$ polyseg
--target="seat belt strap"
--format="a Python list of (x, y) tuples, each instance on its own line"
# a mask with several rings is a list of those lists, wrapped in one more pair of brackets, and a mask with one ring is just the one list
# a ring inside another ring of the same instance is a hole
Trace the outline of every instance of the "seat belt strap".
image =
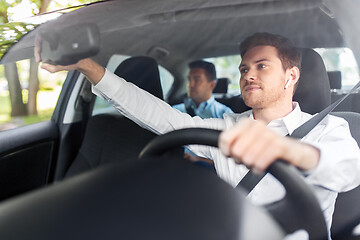
[(300, 139), (307, 135), (315, 126), (319, 123), (333, 110), (344, 100), (351, 94), (360, 87), (360, 82), (358, 82), (347, 94), (330, 105), (319, 113), (314, 116), (296, 129), (295, 128), (294, 132), (289, 136), (295, 138), (300, 138)]
[[(300, 139), (307, 135), (314, 127), (318, 124), (347, 97), (360, 87), (360, 82), (358, 82), (347, 94), (333, 103), (311, 118), (303, 124), (294, 130), (292, 134), (287, 136), (294, 138)], [(241, 180), (236, 187), (237, 188), (241, 188), (247, 192), (248, 193), (250, 193), (253, 189), (261, 180), (266, 174), (267, 173), (260, 174), (256, 174), (252, 171), (250, 169), (247, 173)]]
[(190, 116), (194, 117), (195, 115), (194, 109), (190, 106), (186, 106), (186, 111)]

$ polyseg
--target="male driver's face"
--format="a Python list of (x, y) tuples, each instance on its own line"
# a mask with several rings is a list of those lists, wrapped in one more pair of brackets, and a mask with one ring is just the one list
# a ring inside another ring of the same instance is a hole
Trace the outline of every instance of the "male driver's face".
[(205, 70), (201, 68), (191, 68), (188, 75), (188, 80), (187, 87), (188, 95), (197, 105), (201, 103), (202, 102), (207, 101), (211, 96), (215, 83), (215, 81), (208, 81)]
[(241, 75), (240, 81), (241, 95), (246, 105), (254, 109), (261, 109), (274, 106), (284, 99), (285, 91), (284, 92), (285, 74), (281, 61), (278, 56), (277, 49), (271, 46), (258, 46), (251, 49), (244, 55), (239, 68)]

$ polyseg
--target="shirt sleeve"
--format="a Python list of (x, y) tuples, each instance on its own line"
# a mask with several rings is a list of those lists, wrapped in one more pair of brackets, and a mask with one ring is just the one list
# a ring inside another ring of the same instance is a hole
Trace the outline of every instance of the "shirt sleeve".
[(178, 110), (182, 112), (186, 112), (184, 103), (179, 104), (171, 106), (173, 107), (173, 108)]
[(234, 113), (232, 109), (226, 106), (224, 110), (224, 113)]
[[(352, 137), (347, 122), (343, 119), (331, 116), (328, 120), (326, 125), (322, 129), (322, 133), (318, 134), (313, 134), (309, 137), (303, 139), (303, 142), (307, 143), (319, 149), (320, 151), (320, 159), (316, 168), (304, 173), (309, 176), (305, 177), (309, 183), (323, 187), (336, 192), (342, 192), (350, 190), (356, 187), (360, 184), (360, 151), (356, 141)], [(317, 138), (311, 137), (311, 136), (318, 136)]]
[(224, 129), (224, 122), (211, 119), (204, 120), (197, 116), (192, 117), (173, 108), (168, 104), (133, 84), (128, 82), (107, 70), (98, 84), (92, 87), (93, 93), (103, 98), (116, 108), (119, 112), (139, 125), (157, 134), (163, 134), (170, 131), (183, 128), (196, 127), (200, 127), (216, 129)]

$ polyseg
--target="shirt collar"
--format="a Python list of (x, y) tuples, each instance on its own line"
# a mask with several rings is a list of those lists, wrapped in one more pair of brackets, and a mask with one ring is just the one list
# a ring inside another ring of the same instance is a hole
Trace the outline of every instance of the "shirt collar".
[[(280, 126), (284, 126), (286, 129), (288, 134), (291, 135), (295, 129), (299, 126), (299, 122), (301, 119), (301, 114), (302, 112), (300, 107), (298, 103), (297, 102), (293, 102), (293, 111), (289, 113), (289, 114), (282, 118), (271, 121), (268, 125), (270, 128), (274, 128)], [(249, 118), (252, 120), (254, 120), (253, 112), (251, 111)]]
[(293, 111), (283, 118), (283, 120), (287, 128), (290, 136), (297, 127), (298, 129), (299, 123), (301, 120), (301, 116), (302, 112), (300, 106), (297, 102), (293, 102)]
[[(201, 102), (198, 108), (204, 108), (209, 105), (213, 103), (215, 100), (214, 96), (211, 96), (207, 101)], [(193, 106), (194, 109), (196, 109), (196, 105), (192, 99), (188, 97), (187, 97), (184, 102), (186, 106), (188, 105)]]

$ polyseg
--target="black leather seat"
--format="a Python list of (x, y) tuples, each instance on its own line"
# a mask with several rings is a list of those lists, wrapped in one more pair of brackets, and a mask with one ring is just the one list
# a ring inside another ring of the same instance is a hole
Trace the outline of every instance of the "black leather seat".
[(329, 71), (327, 72), (331, 89), (338, 90), (342, 88), (342, 78), (341, 71)]
[(118, 67), (114, 73), (119, 76), (136, 85), (144, 90), (145, 90), (157, 97), (163, 100), (164, 99), (162, 90), (161, 85), (159, 71), (157, 62), (153, 58), (145, 56), (137, 56), (124, 60)]
[[(335, 209), (333, 216), (333, 221), (331, 231), (333, 240), (352, 239), (351, 237), (353, 229), (360, 223), (360, 209), (359, 205), (360, 201), (360, 185), (358, 187), (350, 191), (339, 194), (336, 202)], [(333, 112), (332, 115), (338, 116), (344, 118), (349, 124), (351, 133), (354, 138), (357, 142), (360, 148), (360, 113), (352, 112)]]
[(213, 89), (213, 93), (222, 94), (226, 94), (228, 91), (228, 87), (230, 80), (227, 78), (218, 78), (217, 81), (215, 88)]
[[(311, 49), (302, 49), (302, 64), (301, 75), (298, 87), (294, 95), (294, 100), (299, 103), (302, 110), (311, 114), (318, 113), (331, 104), (331, 95), (329, 79), (322, 59), (318, 53)], [(335, 207), (335, 211), (333, 217), (333, 221), (331, 230), (333, 239), (348, 239), (354, 227), (360, 223), (360, 209), (358, 205), (360, 201), (360, 187), (348, 192), (339, 193)], [(341, 117), (348, 121), (352, 135), (360, 147), (360, 114), (352, 112), (333, 112), (332, 115)]]
[(302, 49), (302, 57), (301, 70), (299, 82), (297, 88), (293, 97), (293, 100), (299, 102), (302, 111), (312, 114), (318, 113), (331, 104), (330, 87), (328, 77), (323, 60), (319, 54), (313, 50), (305, 48), (306, 49)]
[[(142, 128), (130, 120), (119, 114), (100, 114), (89, 119), (83, 142), (76, 157), (66, 173), (65, 177), (73, 176), (79, 173), (108, 163), (126, 161), (136, 161), (139, 153), (148, 142), (156, 136), (155, 134)], [(160, 81), (158, 66), (155, 60), (149, 57), (139, 56), (127, 59), (121, 63), (115, 71), (118, 76), (122, 77), (128, 81), (149, 92), (158, 98), (163, 99), (163, 94)]]

